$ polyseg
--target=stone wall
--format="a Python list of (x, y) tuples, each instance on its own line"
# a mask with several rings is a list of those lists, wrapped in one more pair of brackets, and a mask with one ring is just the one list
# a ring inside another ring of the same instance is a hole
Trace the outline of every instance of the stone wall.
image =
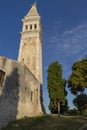
[(37, 79), (34, 76), (24, 64), (10, 59), (8, 59), (4, 57), (0, 57), (0, 127), (7, 125), (8, 122), (17, 118), (21, 118), (27, 116), (33, 116), (38, 115), (43, 113), (42, 99), (41, 92), (41, 86)]

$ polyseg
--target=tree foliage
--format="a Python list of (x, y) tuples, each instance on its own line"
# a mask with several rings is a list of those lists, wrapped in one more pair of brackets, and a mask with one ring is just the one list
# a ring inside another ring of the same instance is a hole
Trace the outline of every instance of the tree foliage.
[(73, 101), (73, 103), (80, 112), (82, 112), (86, 110), (87, 110), (87, 95), (85, 94), (81, 94), (77, 96)]
[(65, 84), (66, 84), (64, 79), (62, 79), (62, 72), (61, 65), (56, 61), (57, 62), (53, 62), (53, 63), (49, 65), (48, 69), (47, 73), (48, 72), (47, 82), (48, 84), (48, 90), (50, 101), (49, 108), (52, 114), (53, 113), (57, 113), (57, 101), (58, 99), (61, 103), (61, 106), (64, 105), (65, 101)]
[(68, 80), (68, 85), (70, 89), (73, 94), (77, 94), (78, 92), (82, 92), (84, 89), (85, 88), (87, 87), (87, 58), (85, 58), (80, 61), (74, 63), (72, 67), (72, 74), (70, 76)]

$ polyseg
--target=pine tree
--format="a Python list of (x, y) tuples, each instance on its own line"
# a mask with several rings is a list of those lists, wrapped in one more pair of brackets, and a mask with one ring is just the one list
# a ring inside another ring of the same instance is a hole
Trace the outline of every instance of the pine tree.
[(73, 94), (78, 94), (78, 92), (82, 92), (87, 86), (87, 58), (85, 58), (80, 61), (74, 63), (72, 67), (72, 73), (69, 78), (68, 81), (68, 86)]
[(78, 95), (73, 101), (73, 103), (76, 107), (78, 110), (78, 111), (83, 112), (86, 110), (87, 110), (87, 95), (82, 93), (83, 94)]
[(48, 72), (47, 70), (48, 74), (47, 80), (48, 86), (48, 90), (50, 101), (49, 108), (51, 112), (51, 113), (55, 113), (59, 112), (60, 115), (60, 110), (62, 105), (63, 106), (65, 103), (65, 81), (66, 80), (62, 79), (62, 71), (61, 66), (57, 61), (52, 63), (51, 63), (48, 68)]

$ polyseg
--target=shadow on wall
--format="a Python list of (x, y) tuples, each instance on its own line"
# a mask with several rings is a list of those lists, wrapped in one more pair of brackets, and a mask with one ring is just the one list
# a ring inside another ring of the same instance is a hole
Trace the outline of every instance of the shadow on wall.
[(19, 80), (18, 69), (16, 68), (15, 67), (9, 76), (8, 75), (6, 76), (5, 72), (1, 70), (0, 71), (0, 127), (6, 126), (8, 123), (8, 122), (16, 119), (18, 105), (19, 97)]

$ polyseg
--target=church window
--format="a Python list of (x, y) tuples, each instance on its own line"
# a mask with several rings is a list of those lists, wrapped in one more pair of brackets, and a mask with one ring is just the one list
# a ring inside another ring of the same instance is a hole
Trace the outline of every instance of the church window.
[(33, 91), (31, 91), (31, 102), (33, 99)]
[(32, 24), (30, 24), (30, 31), (32, 28)]
[(28, 25), (25, 25), (25, 29), (28, 30)]
[(38, 104), (38, 89), (36, 89), (36, 100)]
[(2, 87), (5, 75), (5, 72), (1, 70), (0, 71), (0, 87)]
[(36, 23), (34, 26), (35, 30), (37, 27)]

